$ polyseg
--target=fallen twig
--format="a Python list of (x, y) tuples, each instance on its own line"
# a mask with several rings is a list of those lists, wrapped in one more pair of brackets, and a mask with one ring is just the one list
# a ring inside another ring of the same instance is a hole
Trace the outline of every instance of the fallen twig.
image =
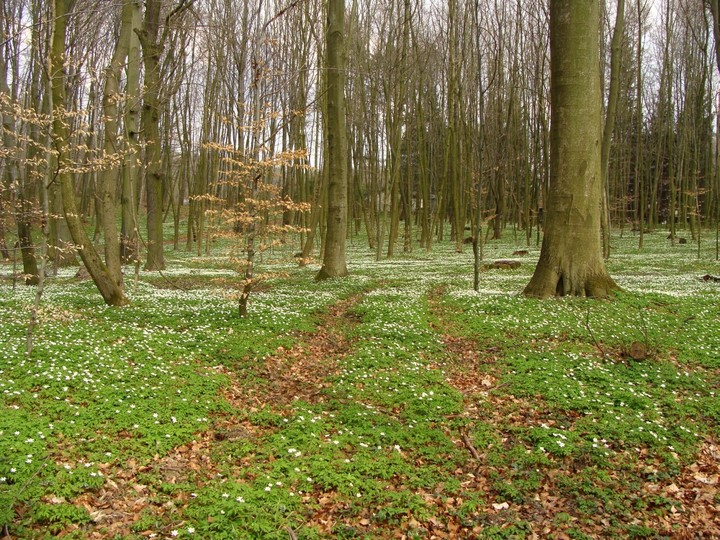
[(461, 433), (461, 437), (463, 442), (474, 459), (480, 461), (481, 457), (477, 450), (475, 448), (470, 440), (469, 436), (465, 433)]
[(609, 358), (605, 350), (597, 339), (590, 325), (590, 308), (587, 309), (584, 326), (593, 341), (595, 346), (604, 358)]

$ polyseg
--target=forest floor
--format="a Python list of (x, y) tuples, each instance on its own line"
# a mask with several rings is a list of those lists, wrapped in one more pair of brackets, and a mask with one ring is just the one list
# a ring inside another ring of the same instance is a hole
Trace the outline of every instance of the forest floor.
[(520, 296), (540, 252), (507, 232), (504, 239), (486, 245), (486, 260), (516, 258), (521, 267), (484, 271), (479, 292), (473, 291), (471, 253), (457, 254), (449, 243), (377, 262), (357, 240), (349, 254), (350, 277), (316, 284), (317, 265), (299, 269), (280, 252), (259, 266), (273, 276), (251, 297), (250, 316), (240, 320), (232, 294), (239, 279), (221, 252), (202, 258), (171, 251), (166, 273), (143, 273), (126, 284), (131, 306), (106, 309), (91, 282), (76, 279), (72, 268), (48, 279), (30, 355), (26, 353), (28, 323), (35, 290), (0, 280), (0, 539), (111, 539), (520, 538), (719, 538), (720, 527), (720, 284), (699, 279), (703, 274), (720, 274), (713, 246), (669, 245), (663, 232), (646, 235), (642, 252), (633, 236), (614, 237), (609, 271), (624, 290), (610, 301), (570, 299), (540, 301)]

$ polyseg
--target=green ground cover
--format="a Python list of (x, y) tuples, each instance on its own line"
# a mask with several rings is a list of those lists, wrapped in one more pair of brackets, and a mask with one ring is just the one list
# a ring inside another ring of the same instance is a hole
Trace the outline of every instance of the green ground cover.
[[(359, 241), (350, 247), (348, 279), (315, 284), (316, 266), (298, 269), (281, 249), (261, 266), (278, 274), (252, 296), (249, 318), (239, 319), (228, 289), (238, 279), (221, 253), (201, 258), (170, 251), (167, 273), (141, 273), (136, 285), (128, 278), (129, 308), (105, 308), (92, 284), (65, 270), (48, 280), (31, 356), (25, 353), (27, 327), (35, 290), (0, 281), (0, 526), (9, 538), (309, 538), (672, 538), (687, 534), (719, 534), (720, 287), (697, 278), (720, 272), (711, 246), (675, 245), (660, 232), (647, 235), (642, 253), (633, 236), (614, 237), (610, 273), (625, 290), (610, 301), (526, 299), (518, 294), (530, 278), (539, 250), (532, 246), (518, 269), (484, 271), (479, 294), (473, 291), (471, 253), (457, 254), (449, 244), (377, 262)], [(524, 246), (509, 233), (486, 246), (486, 259), (507, 258)], [(639, 345), (645, 354), (635, 360), (630, 353)]]

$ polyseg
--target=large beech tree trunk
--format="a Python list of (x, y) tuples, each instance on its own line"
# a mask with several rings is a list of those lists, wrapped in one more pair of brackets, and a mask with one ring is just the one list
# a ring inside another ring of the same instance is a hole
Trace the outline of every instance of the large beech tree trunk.
[(53, 120), (52, 124), (53, 144), (57, 154), (59, 169), (58, 177), (63, 200), (63, 210), (69, 230), (83, 262), (103, 298), (108, 305), (121, 306), (128, 303), (122, 288), (111, 275), (99, 256), (81, 222), (74, 191), (72, 165), (68, 146), (69, 132), (65, 109), (65, 89), (64, 64), (66, 31), (68, 14), (72, 11), (74, 0), (55, 0), (54, 27), (51, 55), (51, 67), (53, 110)]
[(601, 143), (602, 135), (600, 75), (598, 68), (598, 36), (599, 14), (598, 0), (550, 0), (551, 85), (551, 174), (546, 215), (546, 227), (539, 261), (533, 276), (524, 291), (525, 295), (543, 298), (553, 296), (580, 296), (605, 297), (618, 287), (606, 271), (603, 257), (600, 228), (602, 183), (601, 164)]
[(716, 60), (718, 69), (720, 72), (720, 0), (707, 0), (711, 10), (713, 36), (715, 45)]
[(325, 240), (325, 249), (322, 268), (316, 277), (317, 280), (346, 276), (347, 272), (345, 249), (347, 222), (347, 145), (345, 129), (344, 74), (345, 67), (344, 22), (344, 0), (329, 0), (327, 20), (327, 58), (326, 62), (327, 106), (327, 140), (328, 156), (326, 165), (329, 169), (328, 190), (327, 229)]
[[(135, 29), (139, 29), (141, 24), (141, 6), (139, 0), (129, 0), (131, 33), (127, 37), (128, 43), (126, 75), (126, 98), (124, 115), (125, 139), (129, 152), (124, 156), (122, 168), (121, 225), (121, 236), (120, 240), (121, 260), (125, 263), (135, 262), (139, 255), (139, 243), (137, 217), (137, 199), (135, 193), (138, 182), (138, 170), (137, 161), (140, 150), (139, 145), (140, 117), (139, 105), (140, 95), (140, 44)], [(123, 12), (123, 24), (128, 22), (125, 18), (128, 14), (124, 5)]]

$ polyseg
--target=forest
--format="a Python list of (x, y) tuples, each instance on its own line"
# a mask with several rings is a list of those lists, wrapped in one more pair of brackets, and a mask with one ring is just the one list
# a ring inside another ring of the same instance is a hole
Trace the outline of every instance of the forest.
[(720, 6), (718, 0), (423, 0), (3, 0), (0, 19), (0, 537), (10, 539), (67, 539), (572, 538), (710, 538), (720, 535), (720, 96)]
[[(79, 230), (74, 240), (63, 214), (63, 175), (77, 199), (75, 212), (99, 249), (108, 244), (110, 270), (137, 259), (148, 270), (165, 268), (162, 227), (172, 225), (172, 248), (207, 254), (218, 238), (235, 239), (237, 265), (246, 266), (248, 223), (264, 222), (255, 252), (291, 235), (302, 260), (324, 252), (330, 166), (324, 166), (328, 104), (324, 2), (309, 0), (290, 2), (179, 1), (111, 2), (7, 0), (3, 5), (0, 85), (3, 125), (0, 255), (6, 260), (21, 254), (25, 277), (36, 282), (40, 232), (44, 233), (48, 261), (53, 269), (78, 262)], [(344, 83), (347, 238), (361, 236), (378, 258), (431, 247), (449, 238), (460, 252), (478, 224), (481, 242), (499, 238), (507, 227), (524, 236), (528, 246), (539, 242), (550, 174), (549, 17), (545, 2), (394, 2), (357, 2), (346, 5), (342, 51), (346, 75)], [(605, 131), (603, 135), (603, 229), (636, 232), (641, 250), (645, 232), (665, 229), (674, 243), (680, 230), (691, 242), (718, 223), (717, 50), (716, 2), (625, 0), (601, 3), (599, 38)], [(55, 28), (59, 9), (67, 12), (62, 29)]]

